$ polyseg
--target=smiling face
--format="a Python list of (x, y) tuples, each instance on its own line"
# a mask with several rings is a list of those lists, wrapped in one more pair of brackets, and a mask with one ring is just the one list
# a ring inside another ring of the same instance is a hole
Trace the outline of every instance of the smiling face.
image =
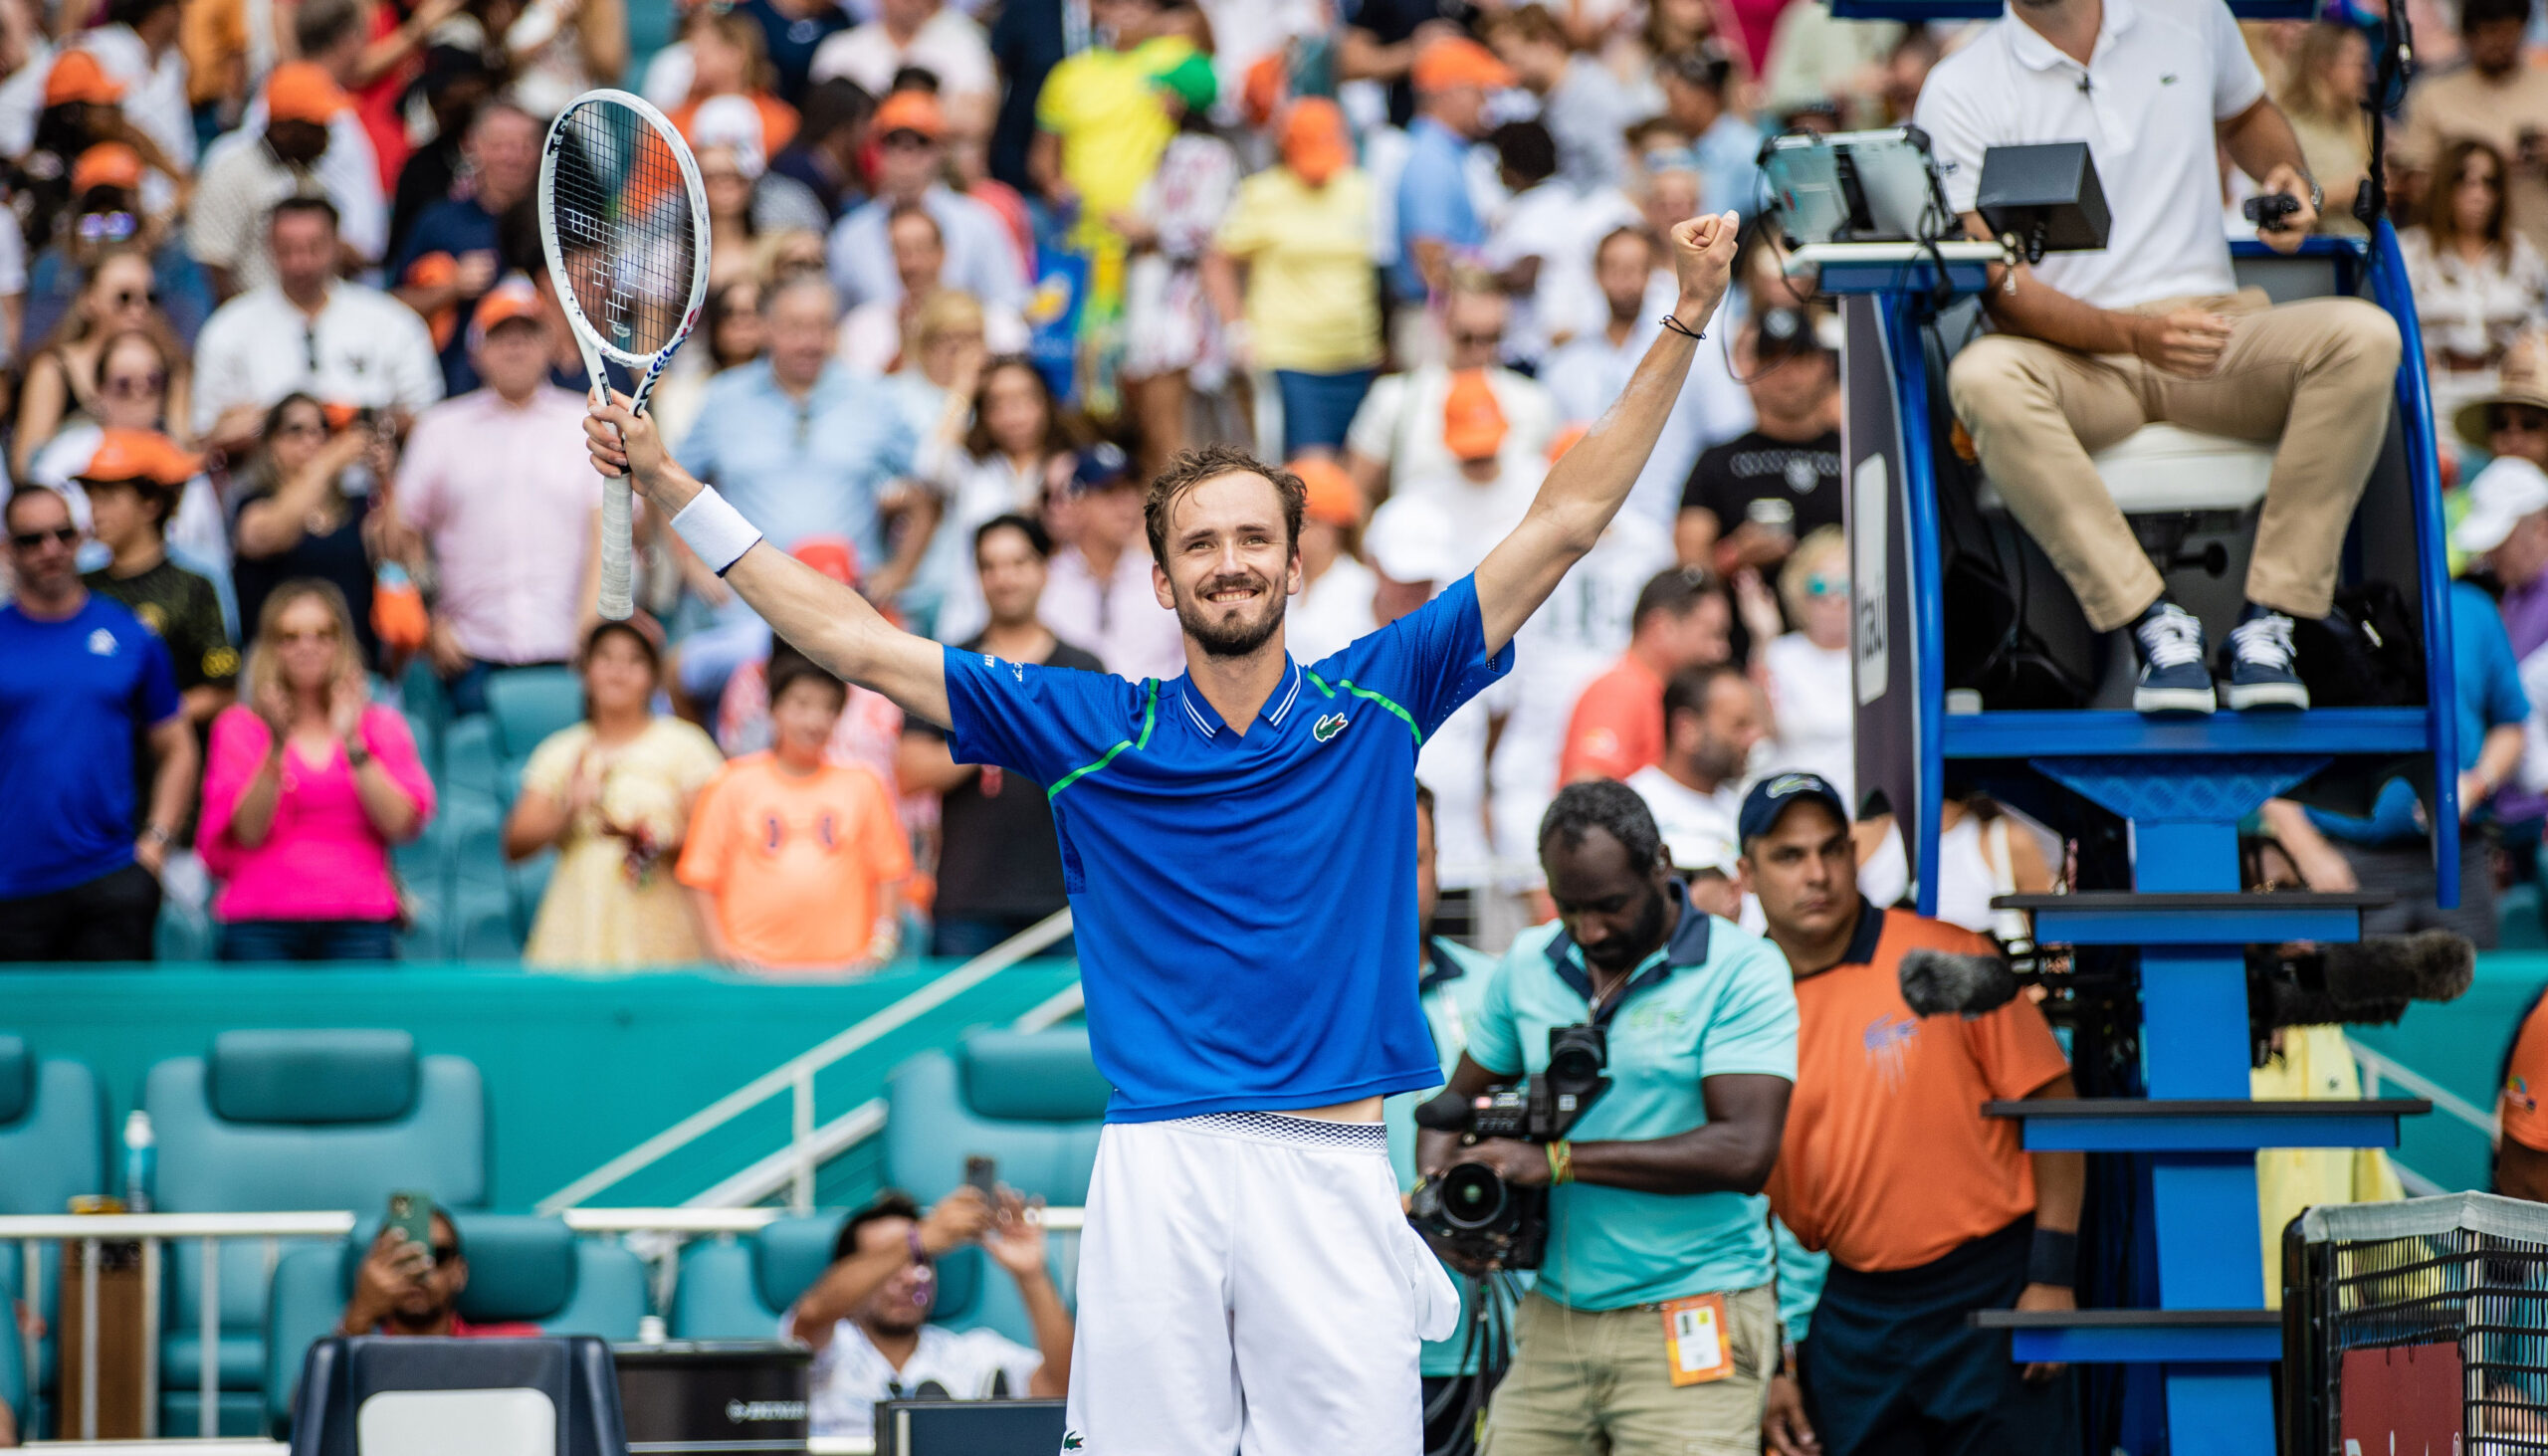
[(1280, 629), (1287, 597), (1300, 589), (1300, 562), (1286, 522), (1285, 501), (1272, 482), (1254, 472), (1231, 472), (1199, 482), (1169, 503), (1165, 536), (1166, 566), (1155, 566), (1155, 586), (1160, 603), (1176, 611), (1184, 633), (1214, 657), (1245, 657), (1263, 647)]

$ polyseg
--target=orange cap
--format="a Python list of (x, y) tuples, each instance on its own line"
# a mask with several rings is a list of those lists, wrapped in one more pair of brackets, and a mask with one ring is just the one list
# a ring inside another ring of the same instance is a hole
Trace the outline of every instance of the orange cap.
[(898, 131), (913, 131), (936, 141), (945, 133), (945, 118), (937, 99), (926, 92), (909, 90), (891, 94), (876, 110), (871, 127), (872, 132), (879, 137)]
[(1304, 98), (1293, 102), (1284, 114), (1279, 146), (1285, 165), (1313, 186), (1320, 186), (1351, 161), (1351, 152), (1342, 110), (1332, 99)]
[(1462, 462), (1490, 459), (1498, 453), (1507, 433), (1507, 421), (1483, 369), (1454, 372), (1444, 406), (1444, 443), (1451, 453)]
[(859, 578), (857, 554), (854, 544), (842, 536), (818, 535), (801, 539), (789, 552), (798, 560), (840, 583), (855, 587)]
[(71, 174), (72, 192), (75, 198), (94, 188), (103, 186), (133, 190), (141, 187), (144, 171), (142, 162), (134, 148), (122, 142), (105, 142), (91, 146), (79, 154)]
[(1489, 90), (1509, 89), (1516, 84), (1515, 74), (1486, 47), (1462, 36), (1439, 40), (1426, 47), (1413, 62), (1412, 85), (1418, 93), (1442, 91), (1465, 86), (1474, 86)]
[(351, 106), (350, 99), (325, 70), (312, 62), (294, 62), (278, 66), (269, 78), (264, 93), (271, 121), (299, 120), (324, 125)]
[(47, 76), (42, 103), (47, 107), (72, 103), (110, 104), (119, 103), (125, 94), (125, 85), (108, 76), (95, 56), (84, 50), (72, 49), (59, 54)]
[(1359, 489), (1342, 466), (1327, 455), (1308, 455), (1287, 463), (1285, 469), (1303, 481), (1307, 489), (1306, 514), (1308, 518), (1340, 526), (1352, 526), (1362, 522), (1362, 497)]
[(80, 480), (98, 482), (149, 482), (169, 490), (184, 485), (201, 469), (202, 457), (181, 450), (159, 432), (111, 428), (105, 430), (87, 468), (79, 473)]
[(520, 318), (544, 319), (545, 312), (540, 296), (526, 276), (516, 272), (502, 280), (478, 302), (469, 325), (469, 345), (474, 349), (483, 343), (488, 333), (502, 323)]

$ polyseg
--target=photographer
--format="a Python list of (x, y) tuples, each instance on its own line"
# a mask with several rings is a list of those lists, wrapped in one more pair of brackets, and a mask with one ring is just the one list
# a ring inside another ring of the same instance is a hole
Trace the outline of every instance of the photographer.
[(2065, 1059), (2038, 1007), (2021, 995), (1980, 1016), (1917, 1017), (1904, 1000), (1902, 962), (1915, 951), (2001, 960), (1994, 943), (1961, 928), (1870, 903), (1858, 892), (1850, 823), (1839, 793), (1812, 773), (1778, 773), (1749, 793), (1740, 816), (1743, 878), (1794, 972), (1800, 1015), (1800, 1084), (1768, 1190), (1774, 1209), (1807, 1249), (1829, 1251), (1832, 1263), (1803, 1351), (1801, 1391), (1793, 1367), (1773, 1381), (1765, 1434), (1775, 1456), (1944, 1452), (2052, 1452), (2077, 1442), (2061, 1366), (2012, 1363), (2007, 1335), (1969, 1327), (1975, 1309), (2070, 1310), (2084, 1174), (2082, 1153), (2021, 1151), (2017, 1122), (1980, 1116), (1984, 1101), (2075, 1097)]
[(2396, 321), (2361, 298), (2312, 298), (2273, 307), (2261, 289), (2239, 289), (2218, 212), (2222, 153), (2261, 184), (2259, 238), (2276, 252), (2294, 253), (2318, 222), (2321, 198), (2288, 120), (2269, 99), (2230, 13), (2217, 0), (2025, 0), (1931, 72), (1914, 118), (1933, 140), (1950, 204), (1977, 238), (1992, 235), (1975, 208), (1990, 146), (2087, 139), (2112, 211), (2109, 247), (1995, 271), (1984, 301), (1998, 331), (1963, 348), (1947, 371), (1953, 407), (2013, 515), (2059, 568), (2096, 631), (2129, 629), (2142, 665), (2133, 703), (2143, 713), (2211, 714), (2219, 703), (2200, 620), (2175, 603), (2089, 459), (2155, 419), (2239, 440), (2279, 440), (2245, 579), (2245, 604), (2230, 637), (2229, 708), (2307, 708), (2309, 695), (2292, 661), (2292, 623), (2328, 614), (2346, 530), (2388, 428), (2401, 343)]
[(1551, 1033), (1564, 1029), (1571, 1053), (1592, 1027), (1607, 1036), (1607, 1086), (1558, 1142), (1487, 1139), (1463, 1147), (1459, 1134), (1427, 1130), (1418, 1158), (1430, 1181), (1459, 1164), (1482, 1164), (1517, 1189), (1546, 1188), (1546, 1248), (1537, 1284), (1516, 1315), (1514, 1363), (1492, 1400), (1483, 1449), (1492, 1456), (1602, 1451), (1622, 1456), (1711, 1448), (1752, 1449), (1779, 1343), (1771, 1239), (1760, 1193), (1776, 1154), (1796, 1070), (1797, 1010), (1789, 973), (1774, 947), (1724, 921), (1693, 911), (1643, 801), (1618, 782), (1591, 781), (1563, 788), (1541, 824), (1540, 854), (1560, 922), (1521, 935), (1498, 968), (1448, 1088), (1465, 1099), (1549, 1070)]

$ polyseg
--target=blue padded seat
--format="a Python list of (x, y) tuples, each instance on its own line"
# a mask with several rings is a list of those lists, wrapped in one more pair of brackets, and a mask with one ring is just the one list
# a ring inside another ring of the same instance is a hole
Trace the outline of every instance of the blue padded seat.
[[(576, 1238), (559, 1219), (529, 1215), (454, 1212), (470, 1279), (460, 1299), (460, 1318), (477, 1324), (530, 1323), (552, 1335), (589, 1335), (616, 1342), (633, 1341), (647, 1309), (645, 1269), (638, 1257), (619, 1243)], [(362, 1226), (360, 1237), (300, 1248), (279, 1263), (271, 1296), (265, 1388), (273, 1420), (287, 1419), (304, 1355), (315, 1342), (333, 1333), (379, 1223)]]
[(927, 1203), (962, 1182), (964, 1159), (975, 1154), (995, 1157), (1001, 1182), (1063, 1207), (1085, 1204), (1110, 1088), (1095, 1067), (1083, 1026), (1035, 1032), (980, 1031), (967, 1036), (954, 1055), (933, 1050), (901, 1065), (889, 1080), (885, 1153), (887, 1181)]
[(328, 1339), (313, 1347), (304, 1365), (303, 1391), (293, 1410), (293, 1456), (360, 1456), (359, 1421), (367, 1403), (395, 1399), (397, 1392), (476, 1392), (509, 1404), (531, 1392), (544, 1398), (539, 1434), (515, 1449), (544, 1449), (561, 1456), (627, 1456), (615, 1369), (607, 1343), (589, 1336), (536, 1340)]
[[(0, 1215), (63, 1214), (74, 1195), (109, 1192), (108, 1120), (103, 1085), (85, 1061), (42, 1057), (22, 1036), (0, 1033)], [(29, 1296), (54, 1330), (60, 1329), (54, 1301), (60, 1249), (49, 1240), (38, 1248), (38, 1288)], [(38, 1391), (49, 1385), (59, 1352), (51, 1335), (39, 1347), (37, 1370), (20, 1372)], [(21, 1274), (19, 1245), (0, 1246), (0, 1262), (13, 1289)], [(13, 1348), (4, 1358), (14, 1364), (24, 1362), (14, 1328), (0, 1320), (0, 1338)], [(29, 1426), (27, 1406), (17, 1405), (23, 1436)]]
[(504, 669), (489, 674), (485, 690), (497, 752), (503, 761), (523, 761), (548, 736), (584, 718), (582, 682), (572, 669), (560, 666)]
[[(487, 1118), (484, 1084), (475, 1065), (453, 1056), (419, 1056), (408, 1032), (376, 1030), (228, 1031), (217, 1037), (209, 1056), (169, 1059), (148, 1072), (142, 1099), (158, 1137), (155, 1206), (171, 1212), (380, 1209), (394, 1189), (421, 1189), (446, 1206), (465, 1209), (484, 1204), (488, 1182)], [(220, 1247), (218, 1369), (224, 1434), (255, 1434), (264, 1428), (269, 1266), (262, 1240), (230, 1240)], [(202, 1360), (198, 1299), (201, 1246), (191, 1239), (173, 1244), (162, 1327), (162, 1430), (193, 1434)]]

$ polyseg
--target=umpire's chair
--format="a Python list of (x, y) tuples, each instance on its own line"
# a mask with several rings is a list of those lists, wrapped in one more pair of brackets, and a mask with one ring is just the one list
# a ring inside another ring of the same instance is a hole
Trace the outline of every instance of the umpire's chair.
[(536, 1340), (467, 1340), (404, 1338), (332, 1338), (314, 1345), (305, 1362), (294, 1417), (293, 1456), (439, 1456), (456, 1451), (478, 1456), (627, 1456), (613, 1357), (606, 1343), (590, 1336)]

